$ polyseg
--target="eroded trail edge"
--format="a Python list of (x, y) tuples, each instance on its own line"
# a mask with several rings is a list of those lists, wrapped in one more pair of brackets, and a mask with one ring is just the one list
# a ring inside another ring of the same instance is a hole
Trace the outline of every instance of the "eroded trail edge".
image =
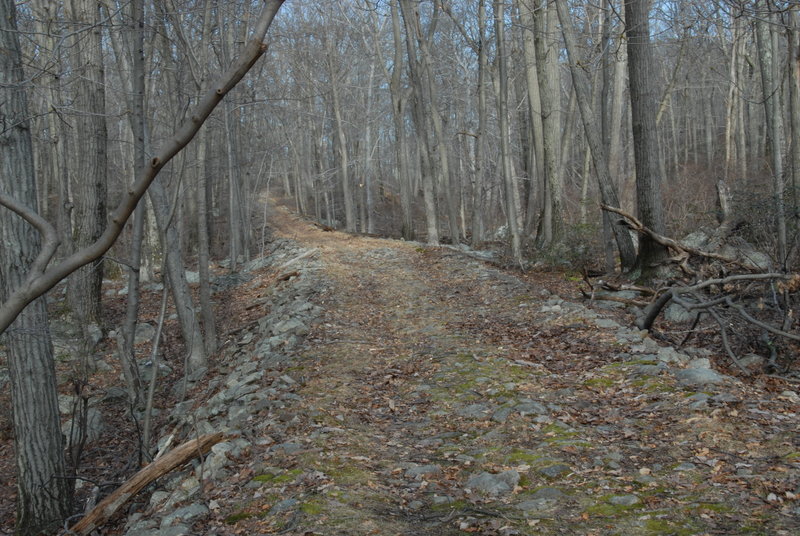
[[(229, 375), (203, 391), (216, 397), (182, 422), (201, 420), (200, 432), (221, 427), (235, 438), (219, 447), (205, 466), (205, 479), (197, 471), (180, 475), (150, 508), (173, 514), (158, 521), (160, 531), (225, 534), (378, 534), (382, 535), (515, 534), (795, 534), (798, 528), (797, 487), (800, 450), (796, 431), (798, 400), (793, 391), (771, 392), (713, 371), (703, 351), (676, 352), (578, 303), (567, 301), (538, 286), (449, 249), (325, 232), (277, 208), (272, 215), (275, 238), (294, 250), (270, 261), (270, 272), (250, 281), (254, 303), (271, 311), (234, 335), (228, 363)], [(129, 525), (129, 534), (155, 530), (152, 516)], [(284, 281), (292, 290), (278, 291), (275, 282)]]

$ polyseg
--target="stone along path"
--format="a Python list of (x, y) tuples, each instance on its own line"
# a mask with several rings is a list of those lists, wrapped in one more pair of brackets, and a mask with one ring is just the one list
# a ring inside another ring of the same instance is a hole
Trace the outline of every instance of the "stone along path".
[(776, 396), (712, 371), (702, 352), (684, 353), (661, 347), (644, 334), (454, 250), (325, 232), (277, 208), (272, 219), (276, 236), (293, 241), (313, 253), (319, 274), (314, 302), (323, 311), (298, 351), (273, 376), (289, 393), (259, 415), (244, 452), (237, 454), (238, 474), (216, 489), (208, 518), (202, 522), (208, 534), (438, 535), (477, 534), (796, 534), (798, 529), (796, 415), (798, 398), (791, 390)]

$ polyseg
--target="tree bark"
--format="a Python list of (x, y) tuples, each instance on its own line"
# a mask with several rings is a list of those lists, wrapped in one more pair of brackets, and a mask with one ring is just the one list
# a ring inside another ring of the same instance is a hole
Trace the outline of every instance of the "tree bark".
[(203, 338), (199, 325), (192, 298), (185, 275), (185, 267), (182, 259), (178, 233), (174, 225), (174, 207), (171, 214), (171, 205), (163, 185), (158, 182), (154, 182), (148, 191), (155, 215), (158, 227), (162, 235), (162, 247), (166, 256), (166, 261), (165, 265), (168, 279), (188, 356), (189, 370), (185, 371), (187, 374), (206, 366), (207, 362), (207, 355), (205, 351)]
[(418, 151), (420, 157), (423, 194), (427, 227), (427, 242), (432, 245), (439, 245), (438, 221), (434, 188), (434, 167), (428, 125), (430, 103), (426, 103), (426, 94), (420, 72), (420, 64), (415, 43), (420, 37), (421, 30), (419, 24), (417, 8), (411, 4), (410, 0), (399, 0), (402, 17), (406, 31), (406, 46), (408, 58), (408, 68), (409, 76), (412, 86), (412, 114), (417, 134)]
[(486, 75), (489, 69), (488, 64), (486, 25), (486, 0), (479, 0), (478, 11), (478, 23), (479, 39), (477, 52), (478, 56), (477, 102), (478, 128), (474, 143), (474, 174), (473, 197), (472, 230), (472, 247), (478, 246), (483, 241), (484, 227), (485, 185), (483, 160), (488, 117), (487, 102)]
[[(102, 32), (100, 22), (99, 3), (95, 0), (71, 0), (67, 3), (69, 16), (78, 27), (88, 31), (77, 32), (73, 41), (75, 53), (73, 68), (76, 74), (74, 108), (75, 139), (81, 152), (81, 157), (74, 159), (76, 167), (70, 177), (74, 185), (75, 227), (72, 232), (76, 248), (80, 249), (96, 241), (106, 228), (107, 204), (107, 132), (105, 112), (105, 78), (102, 51)], [(88, 343), (89, 337), (86, 328), (91, 325), (101, 326), (101, 307), (103, 268), (102, 258), (98, 258), (77, 271), (69, 280), (69, 303), (84, 332), (84, 338)]]
[(796, 223), (799, 215), (800, 205), (799, 195), (800, 181), (800, 10), (796, 7), (789, 11), (789, 30), (788, 34), (789, 46), (789, 83), (791, 142), (791, 187), (793, 203), (792, 212)]
[[(13, 325), (5, 332), (11, 385), (17, 478), (17, 504), (16, 533), (21, 536), (36, 535), (57, 526), (70, 512), (72, 486), (66, 478), (63, 439), (60, 426), (55, 369), (45, 298), (39, 297), (18, 315)], [(13, 0), (0, 0), (0, 100), (3, 104), (3, 118), (0, 139), (0, 193), (35, 208), (37, 200), (32, 144), (20, 46), (16, 26), (16, 10)], [(14, 291), (25, 283), (28, 272), (37, 259), (41, 237), (30, 223), (8, 210), (0, 210), (0, 298), (5, 302)]]
[(787, 270), (787, 234), (784, 197), (783, 150), (783, 137), (782, 118), (779, 95), (781, 83), (777, 75), (777, 64), (779, 60), (775, 56), (773, 37), (775, 18), (773, 14), (768, 12), (759, 14), (756, 19), (756, 33), (767, 133), (767, 139), (769, 143), (770, 171), (772, 175), (778, 262), (783, 269)]
[[(643, 224), (655, 232), (664, 235), (666, 231), (661, 190), (661, 177), (659, 168), (658, 143), (656, 120), (658, 101), (653, 68), (656, 64), (650, 39), (649, 20), (650, 0), (626, 0), (625, 4), (629, 78), (635, 169), (636, 167), (637, 203), (639, 217)], [(636, 266), (645, 278), (649, 277), (651, 268), (667, 256), (666, 248), (644, 235), (641, 239), (636, 262)]]
[(507, 61), (505, 39), (504, 4), (502, 0), (494, 2), (495, 32), (497, 52), (499, 90), (498, 94), (497, 111), (499, 120), (501, 155), (501, 164), (505, 198), (507, 221), (511, 243), (512, 257), (517, 264), (522, 265), (522, 255), (518, 213), (514, 197), (516, 187), (511, 167), (510, 154), (510, 137), (508, 111)]
[(546, 2), (533, 13), (536, 59), (542, 119), (544, 169), (546, 192), (541, 229), (537, 237), (539, 245), (545, 247), (562, 239), (564, 223), (562, 209), (563, 187), (563, 168), (560, 164), (561, 160), (561, 152), (560, 135), (562, 131), (558, 58), (558, 45), (555, 37), (557, 17), (556, 6), (551, 2)]
[[(605, 151), (595, 116), (591, 108), (591, 97), (589, 84), (586, 73), (579, 68), (579, 59), (576, 55), (577, 43), (565, 0), (555, 0), (557, 12), (565, 42), (573, 83), (586, 137), (589, 144), (602, 198), (604, 204), (617, 207), (619, 203), (616, 189), (610, 175)], [(620, 259), (623, 269), (627, 269), (633, 266), (635, 259), (635, 252), (632, 240), (626, 227), (616, 223), (613, 228), (615, 238), (620, 254)]]

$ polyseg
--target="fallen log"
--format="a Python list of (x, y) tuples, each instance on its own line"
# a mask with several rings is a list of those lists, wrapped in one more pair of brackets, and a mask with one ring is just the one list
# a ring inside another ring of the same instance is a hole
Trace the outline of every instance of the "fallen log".
[(70, 534), (85, 536), (105, 524), (120, 508), (145, 487), (153, 481), (194, 458), (205, 454), (216, 444), (224, 439), (222, 432), (203, 436), (185, 443), (151, 463), (142, 469), (110, 495), (103, 500), (84, 517), (70, 529)]

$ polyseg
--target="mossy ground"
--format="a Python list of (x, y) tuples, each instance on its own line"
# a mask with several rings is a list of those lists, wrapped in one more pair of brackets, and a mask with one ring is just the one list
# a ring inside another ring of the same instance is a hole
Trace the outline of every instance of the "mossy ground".
[[(301, 443), (305, 449), (293, 455), (264, 455), (284, 472), (250, 477), (262, 485), (247, 491), (263, 497), (224, 514), (241, 531), (294, 534), (451, 536), (467, 534), (499, 534), (504, 526), (524, 535), (603, 535), (796, 534), (785, 506), (763, 503), (769, 489), (762, 477), (738, 478), (736, 464), (748, 464), (756, 472), (796, 476), (800, 456), (786, 428), (759, 435), (757, 449), (750, 438), (761, 430), (747, 412), (721, 407), (702, 411), (691, 409), (670, 375), (638, 376), (638, 365), (653, 364), (653, 359), (638, 359), (613, 329), (596, 329), (592, 316), (567, 302), (555, 313), (540, 312), (541, 289), (448, 250), (317, 231), (279, 213), (278, 232), (319, 249), (332, 290), (320, 297), (326, 316), (298, 357), (302, 365), (293, 374), (304, 378), (279, 440)], [(520, 475), (517, 487), (497, 496), (466, 492), (466, 481), (475, 474), (513, 471)], [(544, 410), (524, 415), (513, 409), (524, 400), (535, 400)], [(296, 499), (292, 512), (266, 514), (279, 500)], [(557, 492), (537, 511), (538, 491), (553, 487)], [(636, 495), (635, 505), (613, 504), (612, 496)], [(461, 412), (472, 403), (488, 407), (484, 415)], [(434, 465), (432, 472), (410, 477), (409, 468)], [(692, 471), (675, 471), (676, 466), (690, 461), (696, 465)], [(558, 275), (551, 277), (556, 285), (573, 284)], [(633, 330), (628, 338), (639, 344), (641, 338)], [(512, 409), (506, 416), (496, 416), (497, 409)], [(531, 510), (520, 509), (524, 501), (532, 502)], [(564, 470), (546, 471), (554, 465), (564, 465)]]

